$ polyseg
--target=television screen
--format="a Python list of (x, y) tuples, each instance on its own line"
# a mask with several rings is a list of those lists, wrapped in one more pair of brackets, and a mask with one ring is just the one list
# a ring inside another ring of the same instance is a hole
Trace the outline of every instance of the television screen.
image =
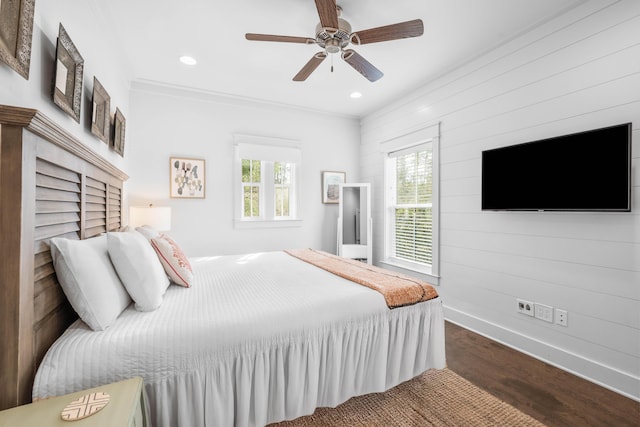
[(619, 125), (484, 151), (482, 153), (482, 210), (542, 210), (565, 211), (631, 211), (631, 123)]

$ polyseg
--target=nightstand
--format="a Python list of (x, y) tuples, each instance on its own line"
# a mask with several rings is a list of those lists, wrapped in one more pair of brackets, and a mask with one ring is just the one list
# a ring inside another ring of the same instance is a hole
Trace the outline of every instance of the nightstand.
[[(0, 412), (0, 427), (31, 427), (36, 426), (59, 427), (111, 427), (115, 426), (140, 427), (150, 426), (147, 403), (142, 378), (137, 377), (130, 379), (62, 396), (54, 397), (18, 407), (5, 410)], [(65, 421), (61, 419), (61, 410), (71, 402), (85, 395), (94, 392), (104, 392), (110, 394), (110, 401), (102, 410), (86, 418), (75, 421)]]

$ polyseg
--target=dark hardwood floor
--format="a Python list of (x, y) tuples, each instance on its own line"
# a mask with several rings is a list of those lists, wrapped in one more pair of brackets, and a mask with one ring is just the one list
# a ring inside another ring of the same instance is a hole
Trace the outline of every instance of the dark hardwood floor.
[(573, 375), (451, 323), (446, 322), (446, 350), (448, 367), (457, 374), (550, 427), (559, 426), (616, 426), (640, 427), (640, 403)]

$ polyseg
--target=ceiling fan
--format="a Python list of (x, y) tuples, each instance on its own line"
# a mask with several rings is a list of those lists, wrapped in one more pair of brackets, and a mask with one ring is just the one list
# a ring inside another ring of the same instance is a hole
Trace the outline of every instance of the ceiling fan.
[(419, 19), (353, 32), (349, 23), (345, 20), (339, 17), (342, 11), (341, 7), (336, 5), (335, 0), (314, 0), (321, 21), (316, 27), (316, 38), (248, 33), (245, 36), (247, 40), (311, 44), (316, 44), (324, 49), (312, 57), (293, 78), (294, 81), (304, 81), (323, 61), (330, 54), (341, 52), (341, 58), (371, 82), (376, 81), (382, 77), (383, 73), (352, 49), (347, 48), (349, 44), (359, 45), (419, 36), (423, 35), (424, 29), (423, 22)]

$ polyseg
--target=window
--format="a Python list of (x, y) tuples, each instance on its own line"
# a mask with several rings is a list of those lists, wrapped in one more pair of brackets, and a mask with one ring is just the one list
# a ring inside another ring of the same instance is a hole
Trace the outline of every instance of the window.
[(234, 181), (239, 183), (236, 193), (237, 206), (236, 225), (241, 226), (287, 226), (289, 221), (298, 221), (298, 177), (300, 165), (300, 151), (296, 144), (289, 143), (269, 138), (242, 136), (236, 136), (236, 156), (238, 167), (234, 173)]
[[(263, 218), (284, 219), (291, 217), (295, 211), (292, 206), (293, 180), (296, 164), (287, 162), (276, 162), (247, 159), (241, 159), (242, 165), (241, 173), (243, 202), (242, 219), (259, 219)], [(274, 212), (266, 212), (268, 205), (273, 205)], [(273, 200), (266, 199), (273, 196)]]
[(395, 187), (395, 201), (392, 205), (391, 215), (394, 219), (393, 239), (392, 244), (393, 256), (400, 259), (426, 265), (432, 265), (432, 152), (430, 147), (395, 157), (391, 169), (396, 172), (394, 181)]
[(430, 141), (389, 152), (386, 159), (385, 224), (386, 239), (385, 250), (385, 262), (397, 266), (437, 276), (438, 243), (437, 168), (437, 138), (429, 138)]
[(286, 162), (274, 162), (274, 177), (275, 199), (275, 218), (285, 218), (290, 216), (291, 208), (290, 201), (292, 190), (292, 176), (295, 166), (294, 164)]
[(260, 198), (262, 182), (262, 176), (261, 171), (262, 162), (258, 160), (254, 160), (242, 159), (242, 175), (243, 197), (243, 218), (257, 217), (261, 217), (260, 206)]

